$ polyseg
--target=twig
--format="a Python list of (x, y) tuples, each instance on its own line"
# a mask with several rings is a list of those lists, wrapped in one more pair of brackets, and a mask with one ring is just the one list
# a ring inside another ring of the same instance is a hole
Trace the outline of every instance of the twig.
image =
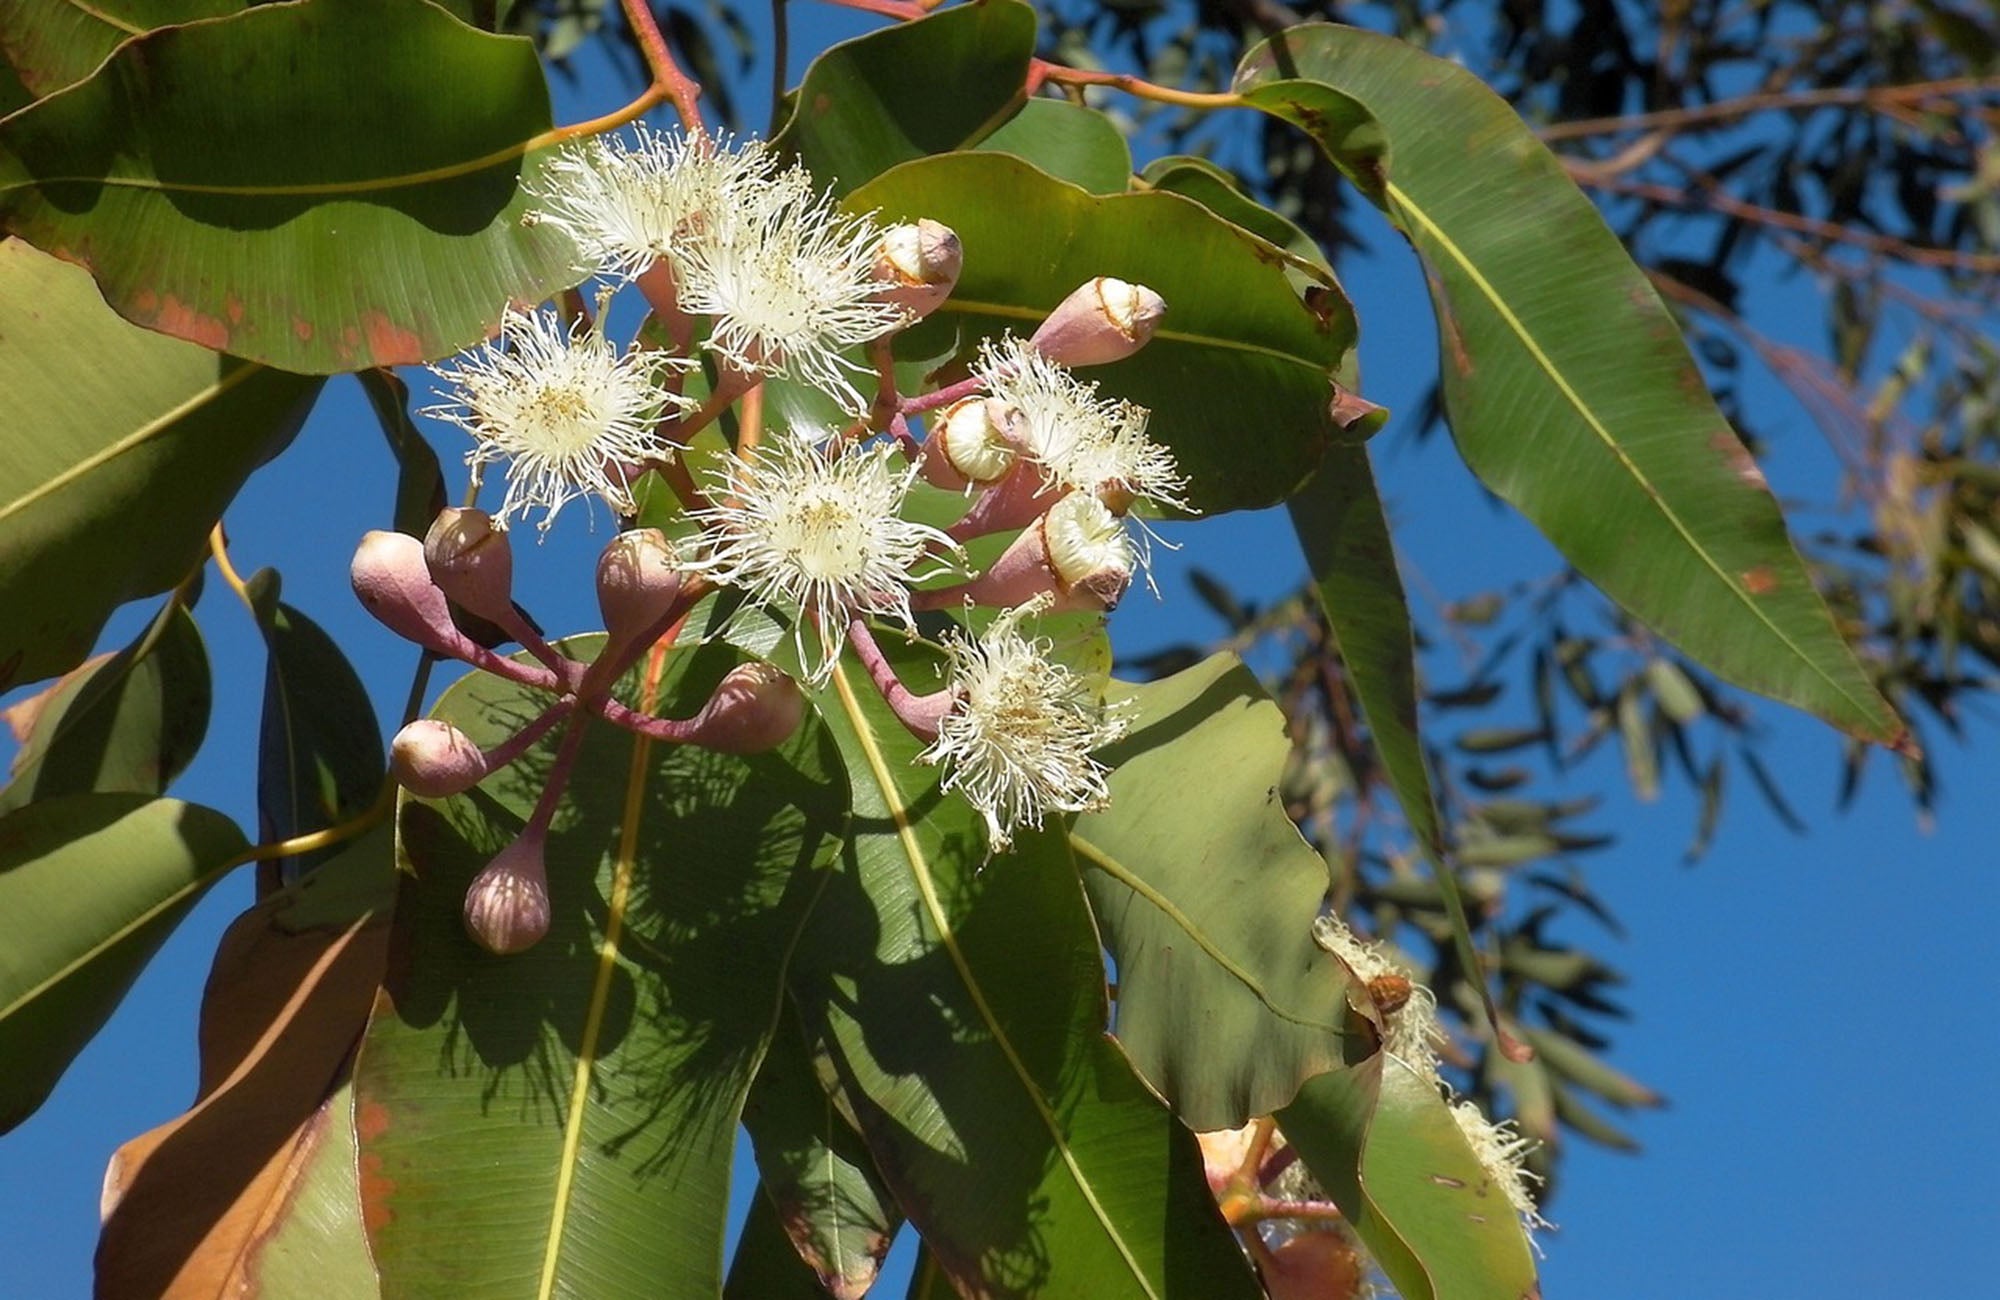
[(1751, 94), (1698, 106), (1550, 124), (1537, 131), (1543, 141), (1565, 140), (1619, 132), (1660, 129), (1671, 131), (1735, 120), (1758, 112), (1859, 104), (1876, 107), (1956, 94), (2000, 91), (2000, 77), (1967, 77), (1891, 86), (1859, 88), (1851, 87)]

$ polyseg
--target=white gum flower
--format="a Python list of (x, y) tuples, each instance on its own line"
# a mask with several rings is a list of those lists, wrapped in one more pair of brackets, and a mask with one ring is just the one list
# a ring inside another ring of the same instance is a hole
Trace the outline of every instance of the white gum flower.
[(919, 760), (947, 767), (943, 789), (959, 791), (985, 820), (994, 851), (1010, 847), (1013, 832), (1024, 825), (1040, 828), (1047, 813), (1086, 811), (1108, 803), (1107, 770), (1092, 753), (1125, 733), (1127, 723), (1120, 709), (1108, 707), (1085, 677), (1048, 657), (1053, 645), (1045, 638), (1029, 638), (1018, 629), (1021, 618), (1040, 612), (1048, 603), (1044, 597), (1000, 616), (977, 638), (947, 638), (953, 705), (940, 722), (936, 739)]
[(1040, 465), (1045, 480), (1100, 497), (1116, 513), (1123, 514), (1133, 500), (1141, 499), (1187, 511), (1186, 482), (1169, 450), (1147, 436), (1148, 410), (1128, 402), (1098, 397), (1097, 384), (1084, 382), (1030, 343), (1010, 336), (997, 343), (985, 343), (976, 372), (986, 391), (1022, 412), (1029, 455)]
[(558, 152), (531, 188), (538, 202), (529, 220), (561, 229), (577, 247), (581, 269), (627, 280), (636, 279), (657, 262), (674, 260), (699, 243), (717, 213), (808, 195), (811, 180), (798, 168), (781, 170), (769, 146), (760, 141), (700, 140), (638, 126), (634, 143), (619, 137), (600, 137)]
[[(802, 667), (813, 685), (825, 683), (845, 644), (847, 622), (856, 615), (890, 617), (912, 627), (909, 585), (958, 570), (956, 544), (938, 529), (901, 518), (901, 510), (917, 470), (892, 463), (894, 446), (848, 447), (831, 456), (818, 445), (825, 435), (802, 431), (765, 440), (751, 457), (732, 460), (712, 488), (718, 505), (692, 514), (705, 528), (687, 567), (722, 585), (744, 589), (755, 601), (796, 608), (795, 638)], [(817, 633), (817, 653), (808, 648), (804, 629), (809, 621)]]
[(1329, 914), (1316, 918), (1311, 932), (1317, 945), (1340, 961), (1374, 1003), (1384, 1022), (1383, 1049), (1428, 1080), (1438, 1080), (1437, 1045), (1446, 1039), (1437, 1015), (1435, 995), (1393, 959), (1382, 944), (1364, 940), (1336, 916)]
[(447, 401), (422, 412), (463, 428), (477, 444), (465, 457), (477, 484), (487, 464), (506, 462), (507, 491), (494, 520), (499, 527), (538, 508), (545, 512), (538, 526), (545, 533), (564, 504), (578, 496), (598, 495), (622, 514), (633, 510), (626, 468), (663, 453), (654, 425), (667, 414), (690, 411), (694, 405), (659, 386), (665, 371), (690, 364), (657, 351), (629, 350), (622, 354), (603, 336), (601, 311), (597, 325), (566, 324), (555, 311), (526, 313), (509, 308), (498, 337), (461, 359), (432, 369), (444, 384)]
[(876, 277), (875, 262), (883, 232), (871, 219), (843, 214), (829, 200), (800, 194), (727, 212), (677, 266), (681, 310), (712, 320), (706, 346), (740, 372), (765, 376), (782, 375), (821, 390), (855, 416), (869, 407), (849, 376), (868, 371), (842, 354), (899, 326), (910, 317), (906, 308), (878, 296), (887, 285)]
[(1451, 1113), (1486, 1173), (1529, 1230), (1552, 1226), (1542, 1216), (1529, 1189), (1529, 1181), (1540, 1181), (1539, 1176), (1523, 1167), (1523, 1159), (1537, 1143), (1517, 1132), (1511, 1121), (1493, 1122), (1472, 1100), (1461, 1100), (1451, 1105)]

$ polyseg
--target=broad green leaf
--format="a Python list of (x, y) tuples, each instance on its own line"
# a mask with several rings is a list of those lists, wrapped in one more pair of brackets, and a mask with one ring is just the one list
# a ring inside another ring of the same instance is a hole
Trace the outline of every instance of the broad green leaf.
[(1326, 864), (1303, 840), (1274, 794), (1290, 747), (1281, 713), (1234, 655), (1218, 655), (1167, 679), (1131, 690), (1137, 712), (1134, 732), (1102, 755), (1114, 767), (1109, 808), (1078, 818), (1071, 837), (1099, 927), (1116, 962), (1119, 988), (1116, 1037), (1142, 1076), (1195, 1131), (1233, 1128), (1287, 1104), (1307, 1078), (1343, 1064), (1342, 1029), (1348, 1015), (1344, 974), (1316, 945), (1310, 933), (1326, 892)]
[[(782, 1239), (835, 1300), (855, 1300), (871, 1287), (902, 1218), (876, 1172), (865, 1145), (820, 1083), (797, 1014), (785, 1014), (751, 1089), (743, 1120), (754, 1149), (761, 1178), (759, 1204), (772, 1211)], [(756, 1291), (742, 1290), (745, 1300), (755, 1300)]]
[(1140, 179), (1149, 187), (1183, 195), (1270, 243), (1330, 273), (1330, 264), (1314, 239), (1289, 219), (1263, 206), (1242, 192), (1234, 175), (1207, 159), (1177, 154), (1152, 161), (1140, 174)]
[(1669, 312), (1596, 211), (1511, 108), (1463, 68), (1377, 34), (1317, 23), (1285, 32), (1247, 53), (1234, 82), (1248, 104), (1301, 126), (1412, 242), (1424, 262), (1439, 323), (1445, 408), (1459, 451), (1484, 482), (1538, 525), (1576, 567), (1619, 603), (1727, 680), (1807, 710), (1863, 738), (1900, 745), (1906, 731), (1854, 658), (1820, 599), (1760, 473), (1711, 397)]
[(322, 373), (437, 359), (493, 333), (509, 301), (536, 302), (579, 278), (565, 237), (547, 225), (524, 227), (523, 172), (534, 175), (550, 126), (546, 85), (531, 42), (476, 32), (433, 5), (402, 0), (302, 0), (134, 38), (87, 80), (0, 123), (0, 227), (90, 269), (115, 309), (137, 323), (220, 350), (301, 372)]
[(1030, 333), (1065, 296), (1096, 276), (1109, 275), (1149, 285), (1165, 297), (1168, 314), (1152, 341), (1132, 358), (1084, 372), (1111, 393), (1152, 408), (1151, 435), (1171, 448), (1193, 483), (1188, 495), (1196, 508), (1209, 512), (1268, 505), (1284, 498), (1312, 471), (1336, 429), (1330, 411), (1334, 370), (1355, 340), (1354, 317), (1344, 300), (1330, 294), (1318, 313), (1304, 305), (1270, 246), (1187, 199), (1163, 192), (1094, 196), (1003, 153), (947, 154), (899, 166), (849, 196), (850, 207), (879, 210), (888, 219), (936, 218), (955, 228), (964, 244), (964, 268), (953, 297), (898, 345), (934, 353), (954, 338), (968, 353), (981, 337)]
[(1378, 1052), (1358, 1064), (1314, 1078), (1276, 1120), (1404, 1300), (1513, 1300), (1539, 1294), (1534, 1260), (1520, 1219), (1477, 1158), (1437, 1088), (1393, 1056)]
[[(961, 1292), (991, 1296), (1042, 1295), (1225, 1297), (1256, 1294), (1239, 1252), (1207, 1192), (1192, 1135), (1148, 1094), (1103, 1032), (1106, 1008), (1101, 957), (1064, 835), (1056, 831), (1024, 835), (1017, 851), (986, 864), (979, 816), (956, 796), (941, 793), (937, 770), (915, 763), (921, 744), (900, 727), (862, 673), (844, 663), (818, 702), (847, 764), (854, 814), (843, 869), (830, 883), (802, 940), (791, 986), (803, 1019), (827, 1057), (885, 1181)], [(937, 660), (931, 652), (890, 644), (908, 682), (928, 682)]]
[(7, 116), (33, 101), (36, 96), (26, 88), (19, 76), (4, 57), (0, 57), (0, 117)]
[[(386, 764), (373, 704), (355, 669), (333, 639), (298, 610), (277, 600), (277, 575), (264, 571), (250, 579), (267, 653), (257, 766), (257, 794), (262, 841), (282, 840), (330, 828), (361, 814), (382, 793)], [(280, 876), (289, 879), (341, 851), (335, 846), (275, 862)]]
[(829, 1292), (798, 1254), (767, 1189), (761, 1185), (752, 1192), (748, 1213), (734, 1252), (722, 1294), (723, 1300), (822, 1300), (830, 1294), (844, 1300), (861, 1295), (862, 1291)]
[(207, 729), (211, 702), (209, 664), (198, 627), (179, 599), (171, 599), (144, 633), (128, 647), (48, 688), (48, 695), (6, 711), (11, 722), (24, 707), (33, 707), (30, 730), (14, 760), (11, 780), (0, 792), (0, 815), (33, 801), (69, 793), (122, 792), (160, 795), (191, 761)]
[(0, 389), (13, 416), (0, 442), (0, 606), (10, 614), (0, 625), (0, 688), (64, 672), (84, 659), (112, 609), (125, 600), (165, 590), (181, 582), (200, 560), (208, 531), (253, 468), (289, 443), (320, 382), (266, 369), (131, 326), (108, 310), (86, 274), (13, 239), (0, 239)]
[(167, 25), (232, 14), (245, 8), (248, 0), (89, 0), (0, 0), (0, 53), (37, 99), (82, 80), (99, 67), (116, 46), (133, 36)]
[(0, 1061), (0, 1133), (11, 1129), (39, 1107), (66, 1068), (109, 1017), (133, 980), (202, 891), (248, 847), (236, 824), (210, 808), (133, 793), (88, 793), (35, 802), (0, 818)]
[(1099, 195), (1125, 193), (1132, 179), (1132, 158), (1125, 138), (1103, 113), (1064, 100), (1033, 98), (1022, 104), (1018, 112), (976, 145), (978, 150), (1007, 153), (1030, 163), (1054, 177)]
[(347, 1065), (383, 972), (395, 882), (392, 830), (385, 820), (306, 882), (258, 902), (232, 924), (219, 945), (202, 1001), (201, 1083), (191, 1110), (118, 1148), (105, 1175), (103, 1226), (96, 1255), (96, 1290), (101, 1296), (298, 1295), (353, 1300), (378, 1294), (362, 1222)]
[(1036, 32), (1035, 12), (1017, 0), (990, 0), (983, 4), (959, 6), (834, 45), (813, 61), (794, 96), (791, 116), (772, 139), (778, 150), (797, 156), (819, 183), (842, 196), (898, 163), (969, 146), (990, 132), (1021, 103)]
[[(516, 834), (542, 789), (556, 737), (466, 795), (436, 804), (404, 800), (398, 847), (410, 869), (398, 904), (392, 973), (364, 1041), (355, 1076), (367, 1224), (385, 1295), (715, 1295), (721, 1286), (732, 1151), (744, 1098), (773, 1028), (792, 941), (826, 874), (842, 809), (836, 761), (821, 729), (810, 725), (777, 752), (745, 760), (691, 747), (655, 746), (602, 723), (589, 722), (547, 854), (554, 921), (541, 944), (512, 958), (488, 956), (464, 934), (461, 905), (468, 882)], [(545, 698), (476, 674), (449, 689), (435, 712), (489, 746), (541, 711)], [(658, 703), (668, 716), (691, 715), (738, 655), (718, 645), (668, 653)]]

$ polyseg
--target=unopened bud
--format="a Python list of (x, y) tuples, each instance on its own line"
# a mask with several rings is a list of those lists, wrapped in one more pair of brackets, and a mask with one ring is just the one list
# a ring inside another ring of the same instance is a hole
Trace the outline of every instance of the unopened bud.
[(488, 513), (475, 509), (448, 508), (438, 513), (424, 541), (424, 556), (432, 580), (448, 597), (469, 612), (503, 625), (515, 618), (511, 594), (513, 568), (510, 542), (505, 531), (495, 528)]
[(423, 798), (441, 798), (468, 791), (487, 774), (486, 758), (478, 746), (465, 734), (449, 724), (436, 719), (419, 719), (402, 728), (392, 740), (389, 771), (399, 786)]
[(1274, 1248), (1258, 1249), (1260, 1271), (1271, 1300), (1348, 1300), (1365, 1294), (1365, 1270), (1356, 1248), (1343, 1232), (1327, 1229), (1307, 1229), (1295, 1233)]
[(950, 227), (929, 219), (892, 226), (883, 235), (874, 267), (875, 277), (889, 286), (878, 293), (878, 299), (903, 306), (917, 318), (925, 317), (951, 295), (962, 269), (963, 253), (961, 240)]
[(352, 560), (350, 578), (356, 595), (370, 614), (399, 635), (440, 654), (457, 655), (466, 642), (453, 623), (445, 594), (434, 582), (426, 566), (423, 543), (403, 533), (374, 530), (365, 535)]
[(719, 752), (746, 756), (770, 750), (791, 737), (803, 721), (806, 705), (798, 683), (777, 668), (762, 662), (747, 662), (729, 671), (693, 722), (691, 742)]
[(597, 571), (598, 601), (611, 642), (622, 643), (660, 624), (668, 616), (680, 594), (683, 580), (674, 546), (659, 529), (646, 528), (624, 532), (610, 542), (600, 556)]
[(464, 919), (467, 931), (480, 946), (497, 955), (512, 955), (532, 946), (546, 935), (552, 915), (547, 888), (543, 837), (525, 835), (503, 849), (471, 883), (464, 901)]
[(1111, 277), (1099, 277), (1078, 288), (1050, 313), (1030, 340), (1045, 355), (1063, 365), (1078, 367), (1118, 361), (1135, 353), (1150, 340), (1167, 307), (1162, 297), (1150, 288)]
[(1107, 610), (1116, 606), (1132, 581), (1136, 558), (1122, 522), (1093, 495), (1075, 491), (1061, 499), (1043, 516), (1040, 526), (1049, 565), (1063, 594), (1082, 598), (1085, 603)]
[(936, 420), (935, 446), (950, 466), (968, 483), (980, 486), (995, 484), (1014, 468), (1025, 440), (1026, 418), (1018, 408), (996, 397), (969, 397), (947, 407)]

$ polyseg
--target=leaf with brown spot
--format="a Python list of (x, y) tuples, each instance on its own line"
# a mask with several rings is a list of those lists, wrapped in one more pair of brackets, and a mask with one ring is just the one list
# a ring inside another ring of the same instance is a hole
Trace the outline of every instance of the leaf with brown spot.
[(530, 41), (475, 31), (434, 5), (403, 0), (301, 0), (138, 36), (122, 44), (88, 78), (0, 123), (0, 227), (91, 271), (111, 305), (131, 322), (294, 372), (319, 374), (433, 360), (493, 334), (510, 302), (536, 303), (579, 279), (567, 239), (549, 226), (524, 226), (528, 184), (547, 158), (551, 120), (546, 80)]
[(1906, 729), (1847, 646), (1794, 549), (1775, 501), (1717, 448), (1736, 436), (1708, 393), (1669, 312), (1590, 202), (1509, 105), (1464, 69), (1378, 33), (1310, 23), (1275, 36), (1246, 54), (1233, 83), (1248, 104), (1302, 127), (1412, 244), (1423, 260), (1439, 324), (1443, 399), (1453, 438), (1471, 470), (1539, 527), (1578, 569), (1639, 619), (1728, 681), (1811, 712), (1862, 738), (1892, 744)]
[(101, 1298), (313, 1295), (329, 1300), (378, 1294), (361, 1227), (346, 1069), (383, 969), (394, 874), (387, 826), (370, 833), (301, 883), (254, 906), (232, 925), (219, 947), (202, 1006), (199, 1099), (189, 1112), (126, 1144), (113, 1156), (104, 1187), (104, 1227), (97, 1254), (97, 1293)]

